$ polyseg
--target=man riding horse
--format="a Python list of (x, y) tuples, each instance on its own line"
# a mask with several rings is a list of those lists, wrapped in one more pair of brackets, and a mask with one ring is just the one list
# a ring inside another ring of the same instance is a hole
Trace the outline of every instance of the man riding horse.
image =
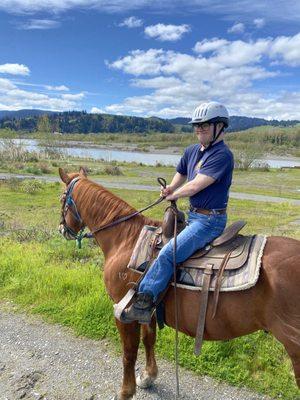
[[(224, 142), (224, 130), (229, 124), (229, 115), (227, 109), (221, 104), (217, 102), (210, 102), (199, 105), (194, 111), (193, 116), (190, 122), (193, 126), (199, 143), (187, 147), (178, 165), (171, 184), (162, 189), (161, 193), (167, 200), (174, 201), (180, 198), (190, 197), (190, 210), (188, 214), (187, 226), (177, 235), (176, 263), (180, 263), (186, 260), (197, 250), (203, 247), (221, 234), (226, 226), (227, 218), (226, 210), (234, 165), (233, 154)], [(136, 321), (145, 324), (150, 323), (155, 306), (160, 294), (165, 290), (171, 279), (173, 272), (173, 239), (163, 247), (158, 256), (139, 284), (138, 292), (131, 306), (122, 312), (121, 321), (125, 323)]]

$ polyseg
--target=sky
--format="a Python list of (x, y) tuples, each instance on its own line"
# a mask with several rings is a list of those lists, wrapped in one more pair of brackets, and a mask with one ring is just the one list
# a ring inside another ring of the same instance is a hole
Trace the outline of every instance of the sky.
[(300, 0), (163, 0), (0, 0), (0, 110), (39, 109), (58, 111), (84, 110), (88, 112), (143, 116), (157, 116), (163, 118), (190, 117), (195, 107), (205, 101), (221, 101), (228, 109), (230, 114), (271, 119), (300, 119)]

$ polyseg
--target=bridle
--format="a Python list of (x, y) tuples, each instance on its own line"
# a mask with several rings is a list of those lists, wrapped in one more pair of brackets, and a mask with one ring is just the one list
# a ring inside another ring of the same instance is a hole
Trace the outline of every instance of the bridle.
[[(103, 225), (95, 229), (88, 233), (84, 233), (86, 226), (80, 215), (75, 202), (72, 196), (72, 193), (76, 184), (81, 178), (77, 177), (72, 179), (61, 197), (62, 202), (62, 206), (60, 226), (60, 231), (66, 239), (76, 240), (77, 246), (81, 248), (82, 239), (87, 238), (93, 238), (95, 233), (116, 225), (120, 223), (130, 219), (135, 216), (158, 204), (163, 201), (165, 197), (161, 196), (154, 202), (142, 209), (136, 211), (131, 214), (122, 217), (118, 219)], [(66, 215), (69, 210), (75, 218), (80, 224), (80, 229), (78, 233), (77, 233), (67, 224), (66, 219)], [(162, 178), (157, 178), (158, 182), (161, 184), (166, 181)]]
[[(80, 177), (75, 177), (69, 184), (61, 197), (62, 205), (61, 217), (60, 224), (60, 232), (67, 238), (71, 240), (75, 240), (79, 248), (81, 248), (81, 242), (85, 235), (83, 233), (86, 226), (83, 221), (78, 210), (75, 202), (72, 196), (72, 194), (75, 184), (79, 181)], [(67, 223), (66, 220), (66, 215), (69, 210), (74, 217), (80, 224), (81, 228), (77, 234)]]

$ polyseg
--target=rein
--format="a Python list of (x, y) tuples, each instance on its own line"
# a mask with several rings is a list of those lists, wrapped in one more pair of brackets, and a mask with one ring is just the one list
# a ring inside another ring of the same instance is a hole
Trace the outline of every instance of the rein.
[[(78, 248), (81, 248), (82, 239), (87, 238), (93, 238), (94, 234), (105, 229), (112, 227), (122, 222), (126, 221), (160, 203), (164, 200), (163, 196), (159, 197), (156, 201), (147, 206), (128, 215), (94, 229), (87, 233), (83, 233), (86, 226), (83, 221), (79, 213), (76, 205), (72, 196), (72, 193), (75, 185), (81, 178), (77, 177), (72, 180), (64, 193), (65, 197), (64, 203), (62, 207), (62, 218), (61, 223), (70, 236), (75, 239), (77, 244)], [(78, 233), (74, 232), (67, 224), (65, 220), (65, 215), (68, 210), (70, 210), (77, 221), (81, 223), (82, 227)], [(71, 207), (75, 207), (75, 211), (73, 212)], [(159, 184), (161, 178), (158, 178)]]

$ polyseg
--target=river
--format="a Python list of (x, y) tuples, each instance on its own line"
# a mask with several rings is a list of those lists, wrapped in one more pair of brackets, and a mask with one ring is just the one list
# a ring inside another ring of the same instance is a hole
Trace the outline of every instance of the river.
[[(98, 160), (128, 162), (133, 162), (142, 163), (148, 165), (155, 165), (158, 163), (165, 165), (176, 165), (180, 159), (180, 155), (176, 154), (150, 153), (131, 151), (114, 150), (97, 147), (94, 145), (90, 147), (68, 146), (68, 142), (64, 142), (65, 147), (55, 147), (53, 148), (63, 152), (67, 156), (86, 158), (90, 158)], [(300, 157), (273, 157), (267, 157), (259, 161), (266, 162), (271, 168), (292, 167), (296, 166), (300, 167)], [(13, 139), (17, 143), (22, 143), (25, 148), (29, 151), (41, 152), (38, 140), (32, 139)]]

